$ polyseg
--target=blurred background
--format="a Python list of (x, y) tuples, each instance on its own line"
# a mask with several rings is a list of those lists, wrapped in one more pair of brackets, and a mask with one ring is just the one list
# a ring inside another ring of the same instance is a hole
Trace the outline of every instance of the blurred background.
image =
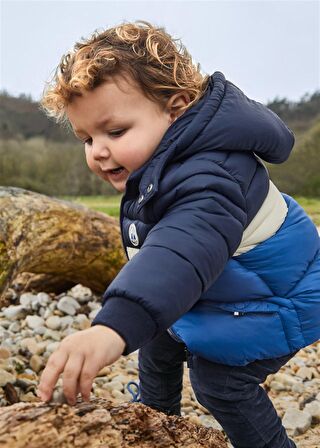
[(39, 109), (38, 103), (46, 83), (51, 79), (62, 55), (72, 48), (75, 42), (90, 36), (94, 30), (102, 30), (125, 21), (146, 20), (163, 27), (173, 36), (181, 39), (203, 71), (210, 74), (217, 70), (221, 71), (249, 97), (266, 105), (279, 115), (294, 132), (296, 137), (295, 149), (287, 162), (278, 166), (268, 166), (272, 178), (281, 190), (296, 197), (320, 226), (320, 2), (311, 0), (247, 1), (106, 1), (73, 0), (55, 1), (29, 1), (1, 0), (0, 140), (0, 185), (20, 187), (49, 195), (69, 198), (117, 216), (120, 196), (107, 184), (89, 172), (85, 162), (83, 146), (67, 131), (48, 119)]

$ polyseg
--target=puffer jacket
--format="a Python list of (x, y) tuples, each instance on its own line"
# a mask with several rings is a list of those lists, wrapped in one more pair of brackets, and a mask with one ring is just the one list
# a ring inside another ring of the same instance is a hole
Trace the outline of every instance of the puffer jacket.
[(231, 365), (243, 365), (255, 360), (285, 355), (312, 343), (320, 337), (320, 244), (316, 228), (298, 204), (290, 196), (283, 195), (287, 209), (284, 221), (274, 234), (245, 252), (236, 255), (245, 231), (261, 209), (269, 193), (270, 179), (261, 159), (271, 163), (281, 163), (288, 158), (294, 143), (293, 134), (277, 115), (264, 106), (248, 98), (220, 72), (215, 72), (211, 77), (205, 93), (201, 100), (182, 115), (170, 126), (152, 157), (140, 169), (130, 174), (121, 204), (120, 219), (123, 244), (129, 260), (106, 290), (102, 307), (92, 323), (110, 326), (126, 340), (125, 355), (136, 350), (167, 329), (174, 338), (183, 342), (192, 353), (213, 361)]

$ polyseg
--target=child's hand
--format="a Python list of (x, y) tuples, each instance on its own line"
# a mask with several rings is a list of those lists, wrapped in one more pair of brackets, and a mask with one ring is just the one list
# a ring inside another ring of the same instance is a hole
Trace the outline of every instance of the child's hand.
[(90, 328), (70, 335), (63, 339), (58, 348), (49, 358), (46, 366), (41, 375), (41, 380), (38, 389), (38, 396), (44, 401), (50, 401), (54, 388), (60, 374), (63, 372), (63, 392), (69, 404), (71, 405), (75, 404), (77, 395), (80, 390), (83, 400), (89, 401), (92, 383), (97, 374), (101, 368), (114, 362), (120, 357), (123, 352), (125, 347), (125, 343), (121, 336), (109, 327), (100, 325), (96, 325)]

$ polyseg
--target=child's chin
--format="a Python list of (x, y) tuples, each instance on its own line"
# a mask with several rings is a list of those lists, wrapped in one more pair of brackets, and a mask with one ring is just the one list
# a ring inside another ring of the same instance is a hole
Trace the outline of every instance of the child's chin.
[(113, 188), (118, 192), (120, 193), (124, 193), (126, 188), (126, 182), (121, 183), (123, 184), (118, 183), (120, 184), (112, 184)]

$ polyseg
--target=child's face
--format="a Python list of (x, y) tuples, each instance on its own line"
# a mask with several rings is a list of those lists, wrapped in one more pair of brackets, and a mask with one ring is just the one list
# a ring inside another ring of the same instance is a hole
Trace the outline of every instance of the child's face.
[[(87, 164), (93, 172), (108, 182), (118, 191), (124, 192), (127, 179), (130, 173), (141, 167), (152, 155), (158, 146), (164, 134), (174, 119), (168, 110), (164, 110), (160, 105), (148, 99), (139, 88), (122, 77), (119, 76), (105, 82), (91, 91), (86, 92), (79, 96), (74, 97), (67, 107), (67, 115), (75, 133), (85, 144), (85, 149)], [(118, 173), (110, 171), (117, 168), (123, 168)]]

